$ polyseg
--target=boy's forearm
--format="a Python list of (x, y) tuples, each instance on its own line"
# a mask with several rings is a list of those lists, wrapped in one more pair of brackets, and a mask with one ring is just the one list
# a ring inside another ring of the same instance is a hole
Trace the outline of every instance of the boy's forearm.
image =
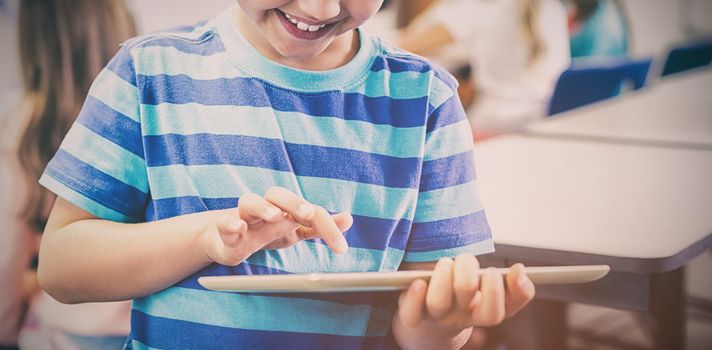
[(147, 295), (166, 288), (208, 265), (211, 261), (200, 247), (201, 233), (208, 229), (206, 223), (215, 222), (201, 217), (220, 214), (216, 211), (188, 215), (149, 223), (125, 224), (101, 220), (81, 220), (54, 231), (45, 233), (40, 250), (39, 280), (44, 289), (51, 295), (62, 302), (71, 303), (125, 300)]
[(410, 328), (401, 322), (396, 312), (392, 322), (392, 329), (394, 337), (398, 345), (403, 349), (409, 350), (414, 349), (422, 350), (429, 349), (460, 349), (468, 340), (472, 331), (472, 327), (463, 330), (458, 333), (450, 334), (444, 334), (437, 331), (431, 327), (427, 327), (420, 325), (414, 328)]

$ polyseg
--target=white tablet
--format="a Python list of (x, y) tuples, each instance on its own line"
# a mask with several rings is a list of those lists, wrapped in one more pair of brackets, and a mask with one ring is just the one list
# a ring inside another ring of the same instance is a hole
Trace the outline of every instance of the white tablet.
[[(282, 293), (289, 292), (347, 292), (370, 291), (389, 291), (406, 289), (415, 279), (422, 279), (428, 281), (433, 271), (419, 270), (412, 271), (339, 273), (320, 273), (272, 275), (205, 276), (198, 279), (199, 284), (208, 289), (213, 291)], [(529, 278), (536, 284), (560, 284), (583, 283), (597, 280), (605, 276), (610, 270), (609, 265), (584, 265), (576, 266), (525, 267), (525, 271)], [(495, 270), (502, 274), (508, 273), (509, 268), (499, 268)]]

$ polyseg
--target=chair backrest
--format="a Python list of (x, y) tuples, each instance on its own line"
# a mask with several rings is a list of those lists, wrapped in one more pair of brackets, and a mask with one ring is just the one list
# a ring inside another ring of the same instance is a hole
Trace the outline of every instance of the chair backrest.
[(594, 63), (590, 62), (583, 65), (575, 64), (562, 73), (557, 83), (550, 101), (548, 115), (551, 115), (588, 104), (616, 96), (620, 93), (622, 87), (629, 87), (637, 90), (644, 86), (652, 60), (648, 58), (643, 60), (616, 59), (604, 62), (598, 61)]
[(662, 76), (673, 74), (690, 69), (708, 65), (712, 62), (712, 40), (708, 40), (703, 42), (697, 42), (684, 46), (674, 48), (668, 53), (661, 75)]

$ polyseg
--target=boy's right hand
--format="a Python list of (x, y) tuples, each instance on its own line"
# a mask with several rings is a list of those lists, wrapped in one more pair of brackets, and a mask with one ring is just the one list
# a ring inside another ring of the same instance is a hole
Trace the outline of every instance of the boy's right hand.
[(335, 253), (344, 253), (349, 246), (342, 234), (351, 227), (353, 222), (352, 215), (345, 213), (331, 215), (323, 208), (310, 203), (287, 189), (272, 186), (263, 197), (250, 193), (241, 196), (238, 208), (219, 211), (216, 221), (201, 237), (206, 254), (213, 261), (223, 265), (233, 266), (238, 265), (258, 250), (286, 248), (302, 240), (318, 238), (322, 238)]

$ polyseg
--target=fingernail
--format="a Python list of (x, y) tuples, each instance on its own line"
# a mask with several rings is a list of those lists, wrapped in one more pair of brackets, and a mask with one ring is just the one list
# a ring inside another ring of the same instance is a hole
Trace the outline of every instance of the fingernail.
[(414, 294), (419, 292), (422, 291), (423, 287), (423, 283), (419, 283), (416, 282), (412, 283), (410, 288), (410, 292)]
[(271, 220), (273, 219), (280, 214), (280, 210), (274, 207), (267, 207), (264, 212), (266, 221), (267, 220)]
[(492, 278), (495, 276), (501, 276), (501, 274), (493, 267), (488, 267), (484, 269), (484, 271), (485, 275), (489, 277), (487, 278)]
[(525, 274), (521, 272), (520, 272), (517, 278), (517, 283), (522, 287), (526, 286), (527, 282), (527, 279)]
[(238, 232), (242, 230), (244, 225), (245, 225), (245, 222), (241, 220), (235, 220), (231, 223), (231, 227), (234, 232)]
[(348, 244), (343, 236), (339, 237), (336, 237), (332, 239), (332, 243), (333, 245), (332, 250), (337, 254), (341, 254), (346, 252), (348, 248)]
[(443, 257), (439, 259), (439, 263), (453, 264), (453, 260), (451, 258), (447, 257)]
[(348, 249), (348, 244), (346, 240), (342, 237), (336, 241), (336, 248), (338, 253), (345, 253)]
[(297, 209), (297, 213), (301, 218), (306, 219), (310, 217), (313, 213), (315, 208), (311, 205), (304, 203), (303, 203), (299, 205)]
[(470, 306), (471, 308), (479, 306), (480, 303), (482, 299), (482, 292), (478, 291), (477, 291), (474, 296), (472, 301), (470, 304)]

